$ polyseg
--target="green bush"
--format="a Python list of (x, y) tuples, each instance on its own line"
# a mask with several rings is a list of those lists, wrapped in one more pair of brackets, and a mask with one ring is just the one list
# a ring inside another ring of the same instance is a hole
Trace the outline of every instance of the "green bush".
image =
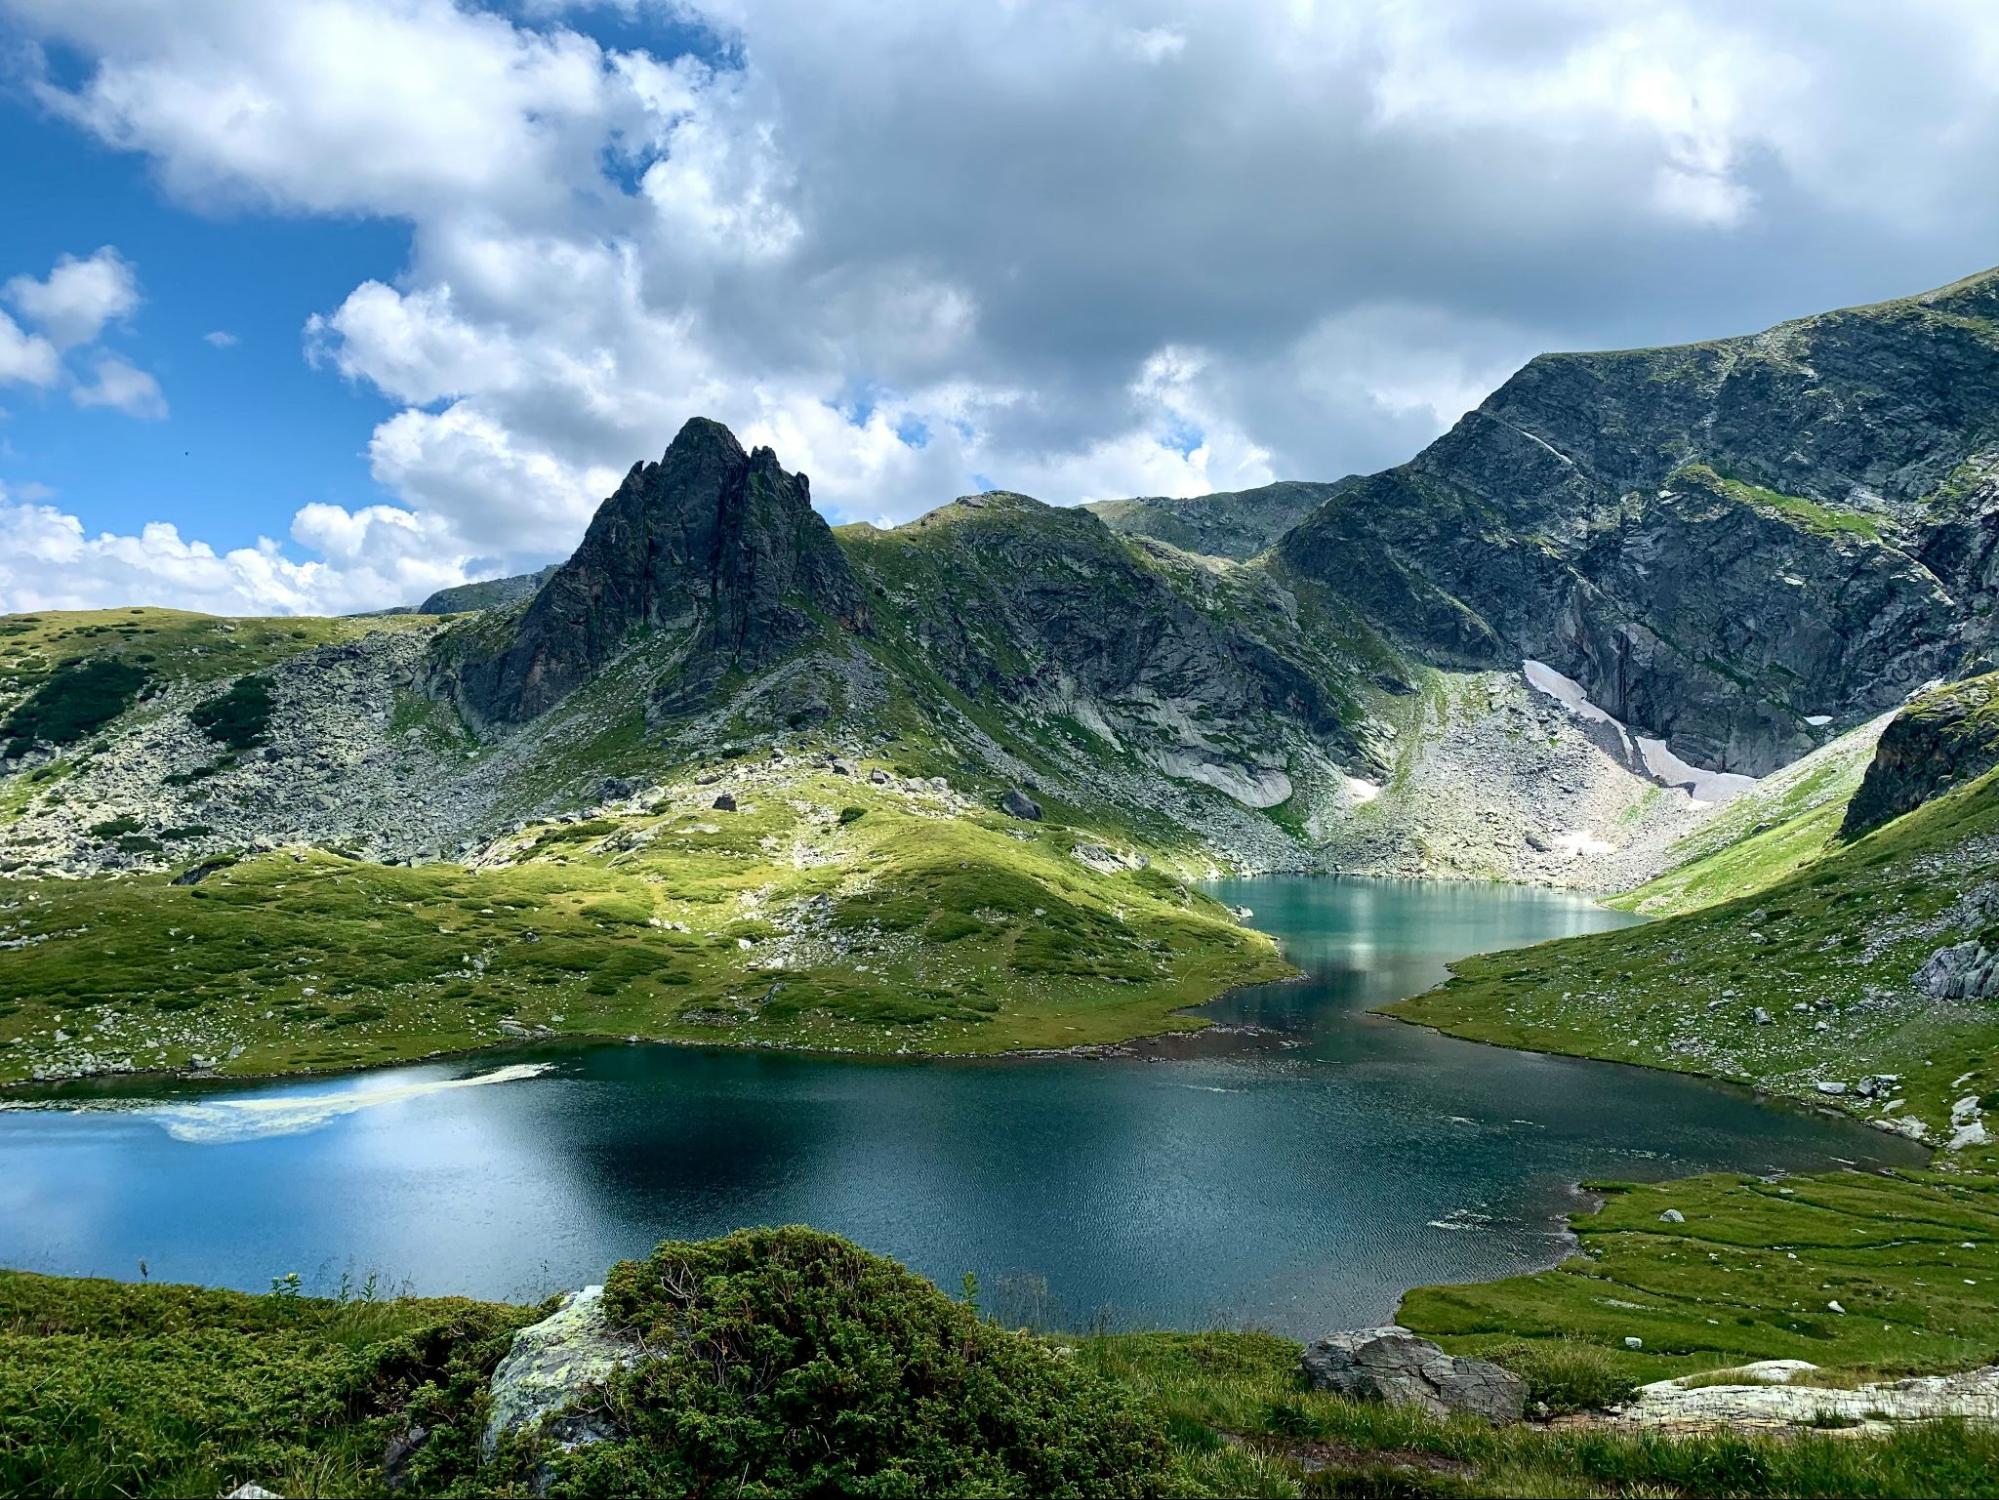
[(125, 815), (99, 822), (90, 826), (89, 831), (92, 837), (102, 839), (114, 839), (136, 832), (145, 825), (139, 818)]
[(849, 825), (858, 821), (866, 816), (867, 809), (856, 805), (849, 805), (842, 808), (838, 815), (838, 821), (841, 826)]
[(0, 725), (0, 734), (17, 743), (40, 742), (61, 746), (76, 742), (125, 711), (149, 678), (145, 669), (113, 658), (93, 658), (64, 664)]
[(226, 692), (190, 710), (189, 718), (209, 739), (238, 751), (262, 743), (267, 734), (274, 704), (268, 679), (252, 675), (239, 679)]
[(658, 1354), (612, 1377), (593, 1413), (616, 1436), (565, 1454), (527, 1444), (511, 1455), (523, 1477), (549, 1462), (552, 1494), (963, 1495), (1164, 1494), (1168, 1451), (1159, 1417), (1108, 1382), (1073, 1368), (1038, 1341), (997, 1328), (899, 1266), (830, 1235), (793, 1227), (742, 1232), (704, 1243), (667, 1242), (648, 1258), (615, 1266), (606, 1282), (605, 1310)]

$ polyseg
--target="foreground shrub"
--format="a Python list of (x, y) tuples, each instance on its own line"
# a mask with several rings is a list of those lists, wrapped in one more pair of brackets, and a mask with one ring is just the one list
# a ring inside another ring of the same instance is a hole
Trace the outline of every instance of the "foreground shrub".
[[(997, 1328), (903, 1268), (830, 1235), (795, 1228), (747, 1231), (704, 1243), (667, 1242), (645, 1260), (619, 1264), (606, 1282), (605, 1310), (657, 1355), (613, 1377), (593, 1413), (614, 1439), (548, 1458), (553, 1494), (675, 1493), (915, 1495), (1152, 1495), (1164, 1492), (1167, 1448), (1159, 1417), (1108, 1382), (1074, 1368), (1043, 1343)], [(530, 1446), (516, 1462), (539, 1463)]]

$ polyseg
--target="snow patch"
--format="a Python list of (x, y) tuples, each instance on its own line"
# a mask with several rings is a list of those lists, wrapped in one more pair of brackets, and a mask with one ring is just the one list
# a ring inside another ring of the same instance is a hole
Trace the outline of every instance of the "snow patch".
[(1364, 805), (1374, 800), (1381, 794), (1382, 786), (1359, 777), (1347, 776), (1344, 781), (1349, 800), (1355, 806)]
[(1722, 804), (1756, 787), (1758, 779), (1736, 773), (1710, 771), (1693, 765), (1671, 751), (1664, 740), (1641, 736), (1589, 699), (1580, 684), (1542, 661), (1524, 660), (1523, 675), (1531, 687), (1560, 701), (1572, 715), (1584, 721), (1612, 725), (1620, 735), (1629, 757), (1642, 766), (1648, 775), (1663, 785), (1685, 789), (1696, 803)]

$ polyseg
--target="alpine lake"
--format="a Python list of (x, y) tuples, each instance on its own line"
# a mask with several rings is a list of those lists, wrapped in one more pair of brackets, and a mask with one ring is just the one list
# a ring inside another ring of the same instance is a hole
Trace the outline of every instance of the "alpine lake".
[(1575, 896), (1530, 888), (1318, 877), (1260, 877), (1211, 887), (1281, 941), (1306, 978), (1233, 992), (1205, 1009), (1218, 1028), (1145, 1043), (1111, 1056), (884, 1061), (637, 1044), (527, 1049), (354, 1075), (245, 1085), (177, 1084), (0, 1111), (0, 1266), (64, 1273), (263, 1288), (296, 1270), (311, 1292), (358, 1286), (527, 1300), (601, 1279), (607, 1266), (667, 1238), (702, 1238), (753, 1224), (810, 1223), (896, 1258), (950, 1290), (975, 1273), (983, 1306), (1008, 1322), (1058, 1327), (1266, 1327), (1298, 1337), (1386, 1321), (1409, 1286), (1494, 1278), (1560, 1260), (1581, 1180), (1666, 1178), (1708, 1171), (1795, 1172), (1923, 1160), (1921, 1149), (1878, 1132), (1687, 1077), (1464, 1043), (1368, 1011), (1441, 981), (1451, 959), (1632, 922)]

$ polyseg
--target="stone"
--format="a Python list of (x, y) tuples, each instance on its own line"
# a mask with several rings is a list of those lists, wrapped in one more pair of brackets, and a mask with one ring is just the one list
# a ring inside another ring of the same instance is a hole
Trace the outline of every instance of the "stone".
[(1524, 1413), (1527, 1388), (1524, 1379), (1488, 1361), (1454, 1356), (1397, 1325), (1334, 1333), (1311, 1344), (1301, 1356), (1300, 1367), (1312, 1387), (1355, 1398), (1414, 1406), (1438, 1418), (1465, 1411), (1495, 1423), (1517, 1422)]
[(1773, 1019), (1768, 1011), (1760, 1006), (1753, 1009), (1753, 1022), (1758, 1025), (1768, 1025), (1773, 1024)]
[(1844, 1082), (1836, 1081), (1821, 1080), (1816, 1082), (1814, 1086), (1818, 1093), (1828, 1096), (1842, 1096), (1847, 1093), (1848, 1087)]
[(1918, 988), (1933, 998), (1985, 1000), (1999, 996), (1999, 958), (1976, 939), (1936, 949), (1918, 970), (1915, 979)]
[(1001, 810), (1016, 818), (1032, 821), (1041, 821), (1043, 814), (1041, 806), (1033, 799), (1018, 789), (1010, 789), (1002, 798), (1000, 804)]
[(1660, 1220), (1667, 1223), (1680, 1224), (1685, 1222), (1685, 1216), (1680, 1210), (1669, 1208), (1660, 1214)]
[(247, 1481), (225, 1495), (225, 1500), (281, 1500), (278, 1495), (253, 1481)]
[(728, 811), (737, 811), (737, 801), (732, 794), (725, 792), (716, 796), (711, 805), (715, 810)]
[(1643, 1339), (1637, 1336), (1625, 1336), (1622, 1341), (1625, 1348), (1634, 1351), (1641, 1350), (1643, 1346)]
[[(481, 1454), (490, 1459), (503, 1435), (535, 1428), (643, 1354), (639, 1341), (612, 1327), (602, 1305), (603, 1286), (588, 1286), (565, 1297), (554, 1314), (516, 1333), (511, 1348), (495, 1370), (491, 1383), (491, 1415), (481, 1441)], [(593, 1415), (586, 1413), (556, 1418), (548, 1431), (567, 1450), (612, 1436)]]
[(1999, 1365), (1955, 1374), (1908, 1378), (1845, 1388), (1817, 1386), (1811, 1380), (1818, 1367), (1800, 1360), (1776, 1360), (1751, 1363), (1728, 1373), (1740, 1377), (1739, 1383), (1713, 1384), (1715, 1371), (1648, 1384), (1610, 1418), (1611, 1425), (1674, 1432), (1700, 1432), (1724, 1429), (1745, 1433), (1823, 1430), (1830, 1419), (1841, 1424), (1841, 1431), (1881, 1433), (1901, 1424), (1960, 1418), (1989, 1422), (1999, 1407)]

